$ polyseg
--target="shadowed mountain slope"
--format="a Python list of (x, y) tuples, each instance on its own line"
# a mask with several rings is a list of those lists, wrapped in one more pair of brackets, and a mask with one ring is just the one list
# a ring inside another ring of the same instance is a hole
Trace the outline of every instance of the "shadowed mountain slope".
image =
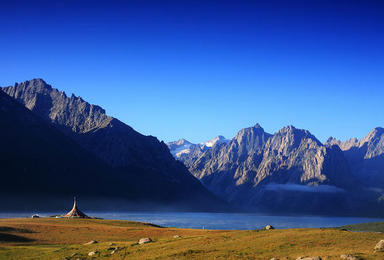
[[(63, 197), (83, 194), (89, 197), (116, 198), (127, 203), (138, 203), (145, 201), (155, 204), (177, 208), (188, 209), (213, 210), (225, 207), (223, 203), (204, 188), (199, 181), (192, 176), (181, 162), (174, 160), (166, 145), (155, 138), (143, 136), (116, 119), (106, 116), (103, 110), (99, 107), (91, 105), (74, 96), (67, 98), (64, 93), (51, 88), (41, 80), (32, 80), (4, 90), (21, 103), (26, 105), (27, 109), (1, 91), (1, 162), (1, 176), (6, 179), (1, 190), (4, 194), (22, 197), (26, 195), (30, 196)], [(118, 207), (125, 207), (122, 203)], [(15, 184), (10, 186), (5, 183)]]

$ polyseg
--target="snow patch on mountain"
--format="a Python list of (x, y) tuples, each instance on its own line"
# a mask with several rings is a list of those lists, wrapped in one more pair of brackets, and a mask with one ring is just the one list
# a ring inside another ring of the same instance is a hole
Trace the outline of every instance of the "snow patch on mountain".
[(224, 137), (220, 135), (206, 142), (203, 142), (198, 144), (194, 144), (190, 142), (185, 139), (180, 139), (180, 140), (167, 143), (167, 145), (171, 153), (175, 158), (179, 158), (183, 155), (191, 153), (192, 150), (198, 149), (203, 151), (207, 149), (211, 149), (215, 144), (223, 143), (227, 143), (231, 140), (229, 140)]
[(227, 139), (223, 136), (220, 135), (206, 142), (200, 144), (200, 146), (203, 146), (211, 148), (212, 147), (217, 143), (228, 143), (230, 140)]

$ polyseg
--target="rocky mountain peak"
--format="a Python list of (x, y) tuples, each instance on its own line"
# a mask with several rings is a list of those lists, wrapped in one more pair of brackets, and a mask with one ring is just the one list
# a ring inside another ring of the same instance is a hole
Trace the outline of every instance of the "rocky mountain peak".
[(384, 128), (378, 127), (376, 127), (368, 133), (366, 137), (364, 137), (361, 141), (362, 143), (369, 142), (373, 142), (378, 139), (380, 139), (383, 134), (384, 136)]
[(299, 129), (295, 127), (292, 125), (287, 125), (289, 126), (282, 127), (278, 132), (278, 133), (285, 134), (301, 134), (306, 135), (310, 134), (308, 130), (303, 129)]
[(364, 138), (360, 139), (354, 138), (350, 138), (349, 140), (342, 142), (338, 140), (334, 139), (329, 139), (326, 143), (326, 145), (331, 145), (335, 144), (339, 146), (342, 151), (348, 151), (349, 155), (354, 154), (353, 157), (355, 158), (360, 155), (367, 159), (380, 155), (384, 153), (384, 128), (380, 127), (376, 127), (367, 134)]
[(208, 147), (210, 148), (214, 146), (215, 144), (220, 143), (226, 143), (230, 140), (227, 140), (224, 136), (220, 135), (206, 142), (200, 144), (201, 146), (201, 148)]
[(72, 94), (69, 99), (64, 92), (54, 88), (41, 79), (34, 79), (21, 83), (17, 83), (13, 86), (6, 87), (1, 89), (6, 93), (24, 105), (29, 109), (37, 114), (59, 126), (60, 128), (65, 129), (79, 133), (84, 133), (98, 127), (106, 126), (112, 119), (112, 117), (107, 116), (104, 109), (96, 105), (92, 105), (84, 101), (83, 99)]
[(329, 137), (325, 143), (326, 147), (327, 146), (337, 145), (340, 146), (341, 141), (331, 136), (332, 137)]
[(179, 145), (190, 144), (192, 144), (190, 142), (185, 139), (179, 139), (178, 142), (177, 140), (175, 144)]
[(174, 157), (178, 158), (181, 154), (185, 153), (189, 153), (189, 148), (190, 150), (191, 146), (196, 146), (185, 139), (179, 139), (179, 140), (167, 143), (168, 148)]
[(35, 79), (24, 81), (26, 82), (20, 83), (15, 83), (15, 86), (21, 85), (25, 85), (29, 87), (30, 88), (41, 89), (39, 90), (45, 89), (49, 91), (52, 90), (52, 86), (46, 83), (43, 79), (39, 78), (35, 78)]
[(359, 147), (367, 150), (366, 151), (364, 158), (368, 159), (376, 157), (381, 156), (384, 154), (384, 128), (378, 127), (368, 133), (368, 135), (359, 141)]
[(238, 143), (241, 143), (244, 139), (245, 138), (250, 138), (256, 135), (261, 135), (265, 134), (264, 129), (258, 124), (254, 125), (256, 126), (241, 129), (236, 135), (233, 139), (233, 140), (237, 140)]
[(359, 146), (359, 140), (356, 138), (351, 138), (346, 141), (343, 142), (333, 137), (331, 137), (323, 144), (329, 147), (334, 146), (332, 145), (336, 145), (343, 151), (345, 151), (351, 149), (352, 147)]
[(339, 147), (344, 151), (349, 150), (353, 147), (358, 147), (359, 145), (359, 141), (358, 139), (354, 137), (355, 138), (351, 138), (346, 141), (342, 142), (340, 142)]
[(304, 141), (308, 143), (312, 142), (318, 146), (321, 146), (322, 144), (320, 141), (307, 130), (302, 129), (298, 129), (291, 125), (282, 128), (273, 136), (273, 140), (270, 141), (281, 144), (279, 145), (295, 147), (298, 146)]
[(238, 153), (240, 157), (248, 156), (246, 154), (257, 152), (262, 150), (264, 145), (271, 136), (271, 135), (265, 132), (261, 126), (257, 124), (256, 126), (242, 129), (240, 130), (228, 145), (232, 146), (234, 148), (238, 149)]

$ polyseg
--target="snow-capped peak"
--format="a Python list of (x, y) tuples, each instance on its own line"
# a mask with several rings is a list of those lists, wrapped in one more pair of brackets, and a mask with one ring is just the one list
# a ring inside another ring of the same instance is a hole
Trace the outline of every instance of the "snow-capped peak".
[(206, 142), (205, 142), (198, 144), (194, 144), (184, 139), (180, 139), (180, 140), (167, 143), (167, 145), (171, 153), (175, 158), (179, 159), (182, 155), (191, 153), (193, 151), (194, 155), (196, 153), (201, 153), (207, 149), (208, 149), (212, 148), (215, 144), (220, 143), (227, 143), (231, 140), (229, 140), (224, 137), (220, 135), (216, 137)]
[(220, 135), (206, 142), (199, 144), (202, 146), (209, 147), (209, 148), (213, 147), (216, 143), (226, 143), (230, 141), (224, 137)]
[(179, 154), (186, 153), (188, 153), (191, 146), (194, 145), (185, 139), (180, 139), (180, 140), (167, 143), (167, 145), (169, 149), (173, 156), (179, 157)]

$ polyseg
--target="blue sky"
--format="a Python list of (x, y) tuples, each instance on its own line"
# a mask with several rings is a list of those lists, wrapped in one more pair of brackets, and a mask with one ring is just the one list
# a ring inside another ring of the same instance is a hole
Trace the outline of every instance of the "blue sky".
[(205, 141), (219, 134), (232, 138), (239, 129), (259, 123), (271, 134), (287, 124), (307, 129), (324, 142), (331, 135), (340, 139), (365, 136), (373, 127), (384, 126), (383, 106), (384, 94), (384, 4), (376, 1), (152, 1), (32, 1), (0, 1), (0, 85), (4, 86), (34, 78), (42, 78), (55, 87), (69, 94), (73, 93), (105, 108), (108, 114), (118, 118), (144, 134), (157, 136), (161, 140), (169, 141), (182, 138), (195, 142)]

